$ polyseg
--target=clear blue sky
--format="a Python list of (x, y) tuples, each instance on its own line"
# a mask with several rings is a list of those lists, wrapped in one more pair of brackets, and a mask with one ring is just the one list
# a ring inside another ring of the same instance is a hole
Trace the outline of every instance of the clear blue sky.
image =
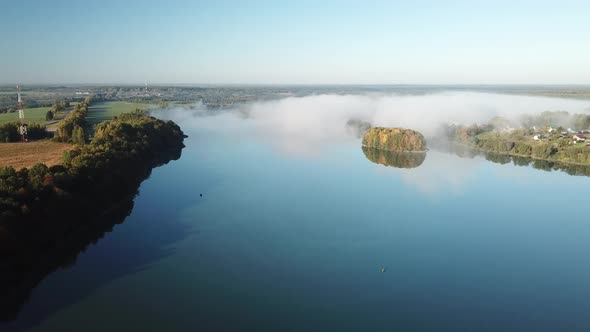
[(205, 83), (304, 84), (489, 83), (590, 84), (590, 1), (320, 1), (136, 1), (55, 1), (3, 1), (0, 10), (0, 83)]

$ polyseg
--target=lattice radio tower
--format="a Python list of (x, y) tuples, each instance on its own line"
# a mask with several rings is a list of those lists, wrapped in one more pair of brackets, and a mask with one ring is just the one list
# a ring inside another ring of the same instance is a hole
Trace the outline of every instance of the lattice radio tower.
[(28, 142), (27, 131), (27, 126), (25, 123), (23, 106), (20, 88), (20, 85), (17, 85), (18, 106), (19, 120), (19, 131), (21, 138), (21, 142), (26, 143), (24, 142)]

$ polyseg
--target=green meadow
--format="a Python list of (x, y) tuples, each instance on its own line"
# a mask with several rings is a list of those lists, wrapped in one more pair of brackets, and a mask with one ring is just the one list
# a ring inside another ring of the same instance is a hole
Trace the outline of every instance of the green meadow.
[[(47, 112), (52, 107), (39, 107), (37, 108), (24, 109), (25, 113), (25, 121), (28, 123), (41, 123), (41, 124), (46, 122), (45, 118)], [(13, 122), (18, 121), (18, 111), (13, 113), (4, 113), (0, 114), (0, 123)]]
[(87, 122), (91, 125), (97, 124), (103, 121), (109, 120), (123, 113), (131, 112), (137, 109), (147, 110), (150, 109), (157, 108), (158, 106), (154, 104), (117, 101), (109, 101), (105, 102), (100, 102), (94, 103), (89, 107), (88, 114), (86, 118)]

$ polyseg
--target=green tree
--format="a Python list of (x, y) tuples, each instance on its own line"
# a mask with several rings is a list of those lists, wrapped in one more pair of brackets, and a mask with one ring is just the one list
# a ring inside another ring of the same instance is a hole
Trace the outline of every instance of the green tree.
[(72, 142), (75, 144), (84, 144), (85, 142), (85, 136), (84, 129), (81, 127), (77, 125), (76, 125), (73, 130), (72, 133)]

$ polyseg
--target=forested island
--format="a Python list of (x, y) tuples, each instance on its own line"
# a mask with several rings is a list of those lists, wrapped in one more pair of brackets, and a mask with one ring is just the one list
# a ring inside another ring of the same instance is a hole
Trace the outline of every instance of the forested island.
[(523, 157), (569, 164), (590, 165), (590, 142), (587, 142), (587, 136), (590, 132), (590, 115), (576, 114), (570, 114), (566, 112), (544, 112), (538, 115), (530, 115), (524, 116), (517, 122), (498, 117), (491, 119), (488, 124), (466, 126), (450, 124), (444, 127), (444, 138), (436, 138), (429, 141), (436, 143), (448, 140), (453, 144), (459, 144), (480, 151), (517, 157)]
[(133, 200), (142, 181), (149, 176), (153, 168), (179, 158), (183, 147), (184, 133), (174, 122), (159, 120), (140, 111), (122, 115), (114, 119), (97, 125), (90, 141), (85, 140), (83, 121), (79, 116), (84, 108), (82, 104), (60, 124), (55, 139), (79, 143), (64, 154), (63, 163), (49, 167), (43, 164), (17, 170), (11, 167), (0, 168), (0, 311), (2, 320), (14, 319), (32, 288), (47, 274), (76, 257), (79, 252), (123, 220), (131, 211)]
[(363, 147), (395, 152), (426, 152), (426, 142), (422, 134), (414, 130), (401, 128), (372, 127), (364, 135), (362, 142)]

